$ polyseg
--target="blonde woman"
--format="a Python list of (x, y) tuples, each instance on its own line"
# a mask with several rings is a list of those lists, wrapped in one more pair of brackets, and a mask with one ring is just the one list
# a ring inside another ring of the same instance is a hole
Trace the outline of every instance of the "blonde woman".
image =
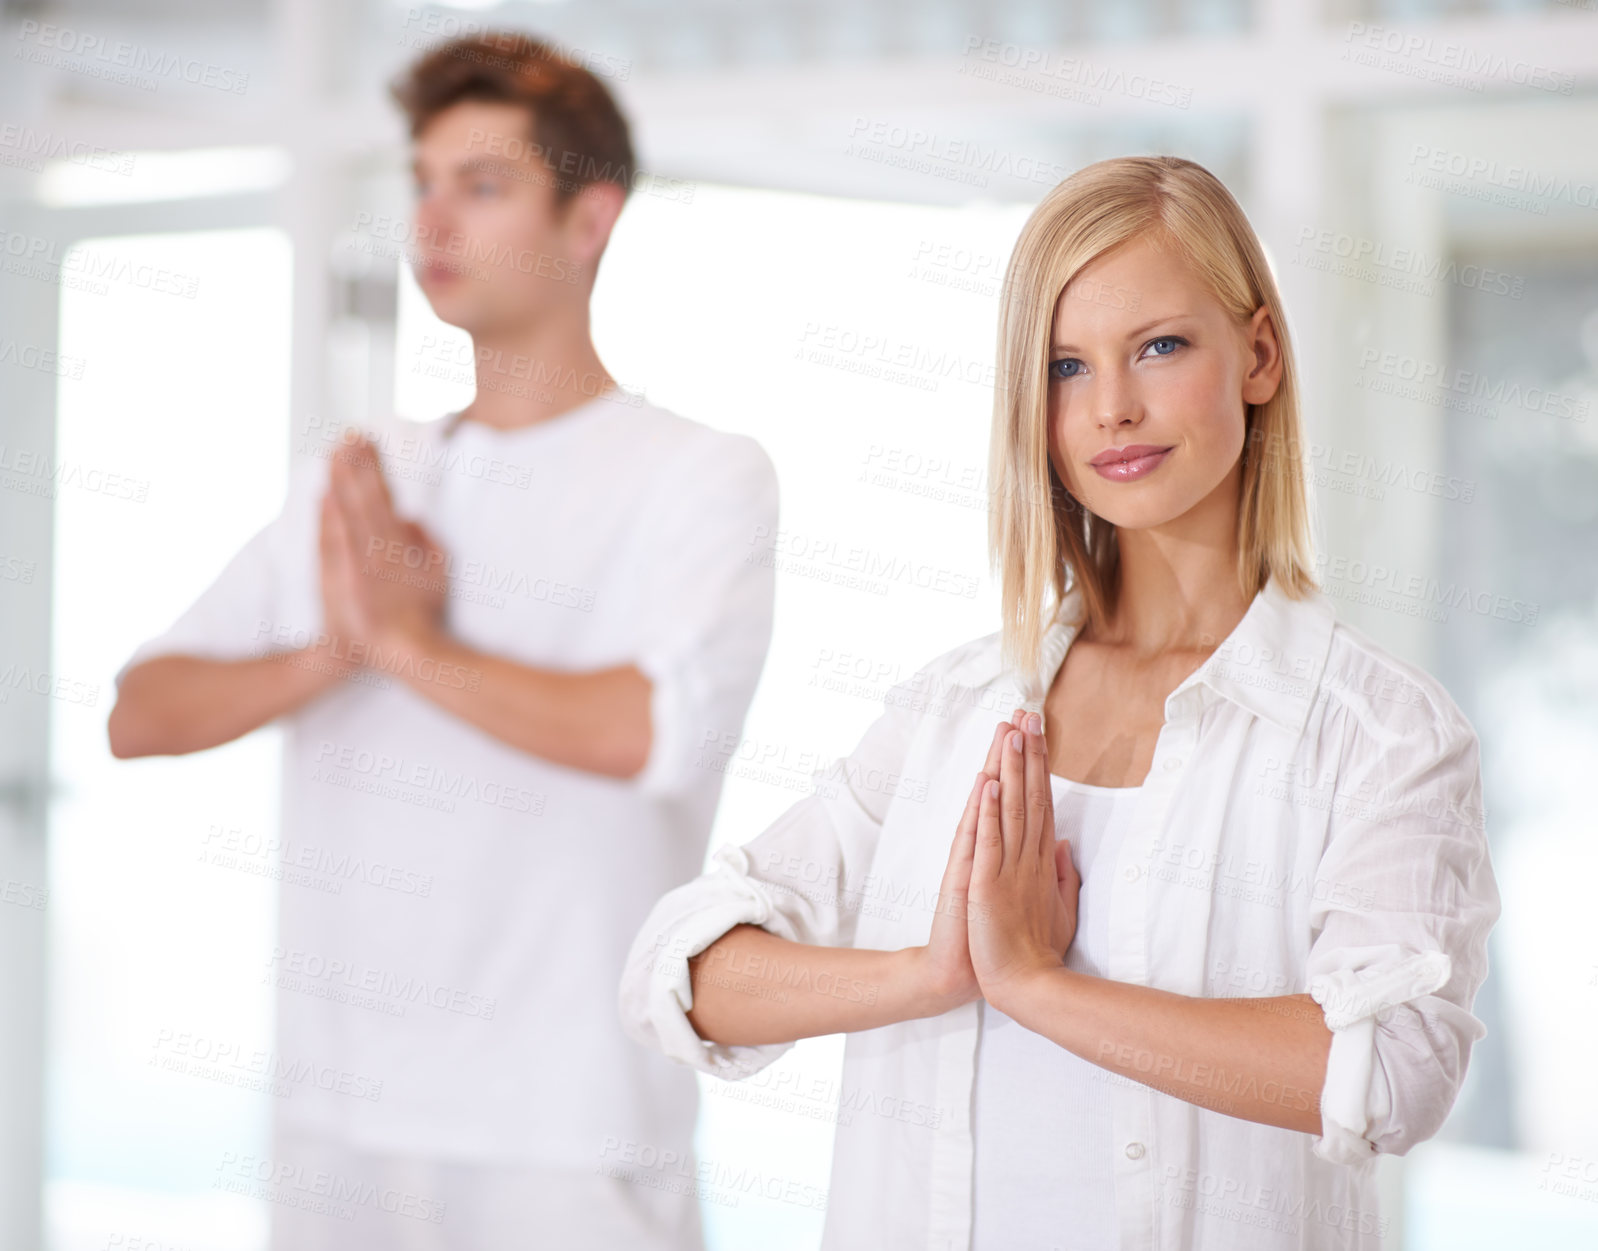
[[(630, 1034), (676, 1059), (729, 1081), (750, 1078), (802, 1037), (847, 1032), (842, 1085), (808, 1101), (838, 1103), (825, 1249), (1377, 1248), (1390, 1224), (1377, 1208), (1373, 1159), (1428, 1139), (1448, 1115), (1483, 1027), (1471, 1013), (1499, 903), (1484, 836), (1477, 735), (1438, 681), (1339, 620), (1313, 580), (1295, 372), (1283, 307), (1258, 241), (1233, 196), (1200, 165), (1160, 156), (1086, 166), (1052, 191), (1025, 223), (1006, 274), (991, 450), (991, 549), (1002, 580), (1003, 629), (938, 656), (895, 690), (852, 754), (753, 841), (717, 850), (710, 871), (659, 900), (632, 947), (619, 1001)], [(707, 1189), (738, 1186), (724, 1162), (669, 1162), (634, 1143), (631, 1169), (691, 1173)], [(815, 1115), (801, 1089), (784, 1088), (798, 1115)]]

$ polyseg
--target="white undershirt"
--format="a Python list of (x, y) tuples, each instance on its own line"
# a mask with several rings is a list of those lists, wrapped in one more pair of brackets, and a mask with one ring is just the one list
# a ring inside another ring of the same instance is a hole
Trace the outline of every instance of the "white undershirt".
[[(983, 1002), (979, 1004), (981, 1022), (973, 1100), (974, 1174), (973, 1251), (1108, 1251), (1118, 1246), (1112, 1150), (1111, 1089), (1105, 1072)], [(1072, 969), (1102, 977), (1106, 969), (1111, 873), (1094, 871), (1095, 864), (1113, 865), (1141, 789), (1086, 786), (1055, 775), (1052, 779), (1057, 836), (1071, 839), (1074, 861), (1082, 880), (1076, 936), (1064, 962)]]

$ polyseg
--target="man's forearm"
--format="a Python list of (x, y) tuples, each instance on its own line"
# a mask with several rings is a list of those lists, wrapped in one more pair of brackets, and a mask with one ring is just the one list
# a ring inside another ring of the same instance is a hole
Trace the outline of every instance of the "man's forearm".
[(273, 653), (253, 660), (223, 661), (187, 655), (157, 656), (132, 668), (123, 678), (107, 726), (111, 754), (119, 758), (184, 754), (224, 744), (305, 704), (356, 670), (325, 646)]
[(1320, 1101), (1332, 1036), (1319, 1006), (1306, 994), (1263, 998), (1215, 999), (1185, 996), (1149, 987), (1117, 982), (1063, 968), (1034, 975), (1000, 1009), (1026, 1027), (1096, 1065), (1194, 1104), (1246, 1120), (1318, 1135), (1321, 1131)]
[(414, 691), (511, 746), (554, 763), (618, 778), (633, 777), (646, 766), (651, 748), (651, 681), (632, 664), (579, 673), (537, 668), (476, 650), (440, 631), (399, 634), (384, 640), (382, 670), (405, 681)]
[(815, 946), (792, 942), (753, 925), (738, 925), (689, 961), (693, 1006), (687, 1018), (701, 1038), (728, 1046), (789, 1042), (808, 1037), (870, 1029), (908, 1019), (932, 1015), (942, 1010), (919, 991), (915, 973), (918, 948), (891, 951)]

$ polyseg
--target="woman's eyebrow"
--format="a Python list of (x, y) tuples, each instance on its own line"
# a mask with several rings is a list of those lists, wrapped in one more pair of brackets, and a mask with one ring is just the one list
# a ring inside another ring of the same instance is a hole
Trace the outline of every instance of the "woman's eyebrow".
[[(1127, 340), (1135, 339), (1153, 329), (1172, 321), (1187, 319), (1191, 315), (1182, 313), (1163, 316), (1127, 332), (1125, 336)], [(1081, 350), (1074, 345), (1057, 343), (1052, 346), (1051, 350), (1057, 352), (1068, 352)]]

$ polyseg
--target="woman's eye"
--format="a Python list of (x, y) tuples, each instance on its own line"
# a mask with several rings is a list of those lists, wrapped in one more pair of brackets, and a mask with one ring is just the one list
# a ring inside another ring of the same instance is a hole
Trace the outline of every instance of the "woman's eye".
[[(1145, 346), (1145, 353), (1151, 348), (1155, 349), (1153, 355), (1161, 357), (1171, 356), (1180, 346), (1186, 346), (1188, 341), (1180, 336), (1161, 336), (1148, 342)], [(1077, 376), (1081, 371), (1081, 362), (1076, 358), (1064, 358), (1050, 363), (1048, 367), (1048, 375), (1054, 379), (1065, 379)], [(1166, 345), (1163, 351), (1159, 345)]]

